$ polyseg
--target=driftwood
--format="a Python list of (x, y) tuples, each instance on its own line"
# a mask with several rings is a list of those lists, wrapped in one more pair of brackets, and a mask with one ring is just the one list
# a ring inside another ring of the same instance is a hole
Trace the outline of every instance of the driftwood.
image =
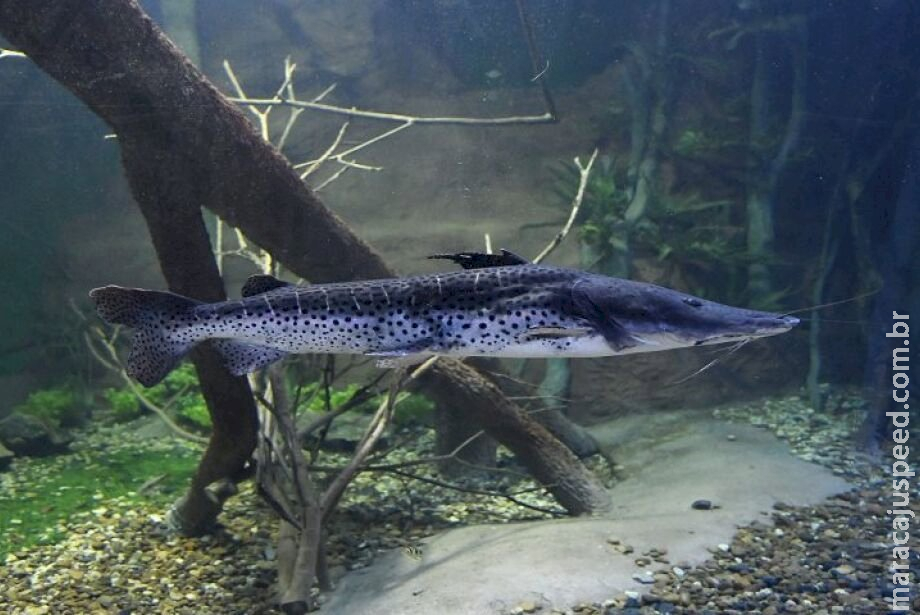
[[(261, 138), (239, 110), (219, 93), (159, 30), (133, 0), (0, 0), (0, 33), (89, 106), (112, 127), (122, 147), (124, 165), (135, 196), (143, 210), (171, 290), (209, 301), (224, 297), (199, 207), (206, 207), (243, 233), (293, 273), (315, 282), (396, 275), (369, 246), (358, 238), (305, 186), (287, 161)], [(445, 359), (431, 369), (421, 384), (436, 385), (440, 397), (466, 400), (465, 414), (514, 451), (571, 514), (591, 513), (607, 506), (606, 490), (564, 446), (518, 407), (496, 392), (493, 386), (473, 369)], [(255, 411), (245, 380), (228, 378), (208, 348), (194, 354), (209, 407), (216, 413), (214, 434), (206, 456), (224, 476), (236, 473), (254, 446)]]

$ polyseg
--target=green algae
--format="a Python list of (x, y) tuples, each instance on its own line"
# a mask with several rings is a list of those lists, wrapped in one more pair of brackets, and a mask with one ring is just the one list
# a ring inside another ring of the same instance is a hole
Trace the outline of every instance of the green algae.
[(54, 457), (17, 459), (8, 473), (0, 475), (0, 560), (10, 553), (36, 545), (55, 543), (65, 535), (64, 523), (75, 516), (86, 514), (105, 506), (107, 501), (116, 499), (129, 503), (154, 503), (165, 508), (186, 486), (197, 464), (198, 452), (183, 445), (146, 447), (136, 442), (115, 450), (84, 450)]

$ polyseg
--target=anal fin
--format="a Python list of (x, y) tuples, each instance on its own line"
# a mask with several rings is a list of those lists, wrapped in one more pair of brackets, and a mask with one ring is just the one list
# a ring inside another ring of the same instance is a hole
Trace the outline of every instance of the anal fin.
[(212, 342), (224, 359), (225, 366), (233, 375), (238, 376), (250, 373), (277, 361), (285, 357), (288, 353), (273, 348), (226, 339), (216, 339)]

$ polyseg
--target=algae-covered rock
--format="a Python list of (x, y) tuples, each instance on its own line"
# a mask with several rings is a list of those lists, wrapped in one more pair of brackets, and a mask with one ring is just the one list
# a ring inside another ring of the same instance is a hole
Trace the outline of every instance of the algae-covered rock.
[(39, 418), (19, 412), (15, 412), (0, 422), (0, 443), (17, 455), (32, 456), (44, 456), (56, 454), (66, 450), (72, 438), (65, 433)]

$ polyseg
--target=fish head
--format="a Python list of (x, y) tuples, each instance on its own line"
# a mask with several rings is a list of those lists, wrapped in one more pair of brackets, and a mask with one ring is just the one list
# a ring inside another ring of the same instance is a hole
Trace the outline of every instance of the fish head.
[(589, 303), (593, 312), (592, 321), (602, 320), (600, 330), (616, 350), (618, 345), (636, 352), (737, 342), (784, 333), (800, 323), (797, 318), (780, 314), (733, 307), (655, 285), (612, 278), (601, 278), (572, 289), (576, 302)]

